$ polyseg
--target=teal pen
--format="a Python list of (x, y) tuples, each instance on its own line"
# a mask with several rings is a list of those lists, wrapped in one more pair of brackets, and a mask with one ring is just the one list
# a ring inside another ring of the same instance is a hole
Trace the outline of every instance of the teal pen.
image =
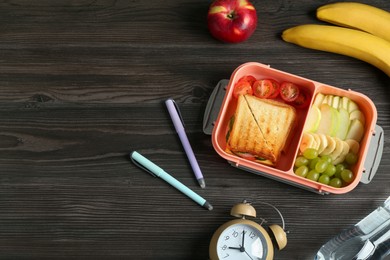
[(207, 209), (212, 211), (213, 206), (203, 198), (183, 184), (177, 180), (158, 166), (143, 156), (139, 152), (134, 151), (129, 155), (134, 164), (152, 174), (152, 176), (160, 178), (186, 195), (198, 204)]

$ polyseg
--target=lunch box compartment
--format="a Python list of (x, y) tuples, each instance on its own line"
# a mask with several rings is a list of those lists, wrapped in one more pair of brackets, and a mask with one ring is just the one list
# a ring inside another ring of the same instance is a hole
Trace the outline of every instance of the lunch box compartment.
[[(360, 93), (350, 90), (346, 90), (334, 87), (288, 73), (274, 69), (269, 66), (260, 63), (252, 62), (248, 62), (238, 67), (232, 74), (230, 80), (221, 80), (214, 90), (209, 100), (205, 113), (203, 123), (203, 129), (206, 134), (211, 134), (213, 147), (219, 155), (228, 161), (232, 166), (273, 179), (313, 191), (317, 193), (324, 194), (332, 193), (339, 194), (348, 192), (357, 186), (360, 181), (367, 183), (371, 180), (379, 164), (383, 148), (383, 129), (376, 125), (377, 113), (375, 106), (371, 100), (366, 96)], [(233, 88), (239, 79), (250, 74), (257, 79), (273, 79), (281, 83), (284, 81), (295, 83), (307, 92), (310, 98), (310, 105), (306, 108), (296, 108), (297, 114), (297, 123), (289, 137), (289, 140), (276, 165), (270, 166), (241, 158), (235, 155), (226, 152), (226, 137), (228, 130), (229, 123), (236, 110), (237, 103), (237, 99), (233, 97)], [(345, 96), (356, 103), (365, 116), (365, 132), (360, 144), (360, 148), (358, 156), (358, 161), (351, 169), (354, 173), (355, 179), (347, 186), (340, 188), (336, 188), (306, 179), (302, 177), (295, 175), (293, 171), (295, 160), (299, 152), (299, 145), (301, 141), (304, 125), (311, 106), (315, 98), (318, 93), (329, 95)]]

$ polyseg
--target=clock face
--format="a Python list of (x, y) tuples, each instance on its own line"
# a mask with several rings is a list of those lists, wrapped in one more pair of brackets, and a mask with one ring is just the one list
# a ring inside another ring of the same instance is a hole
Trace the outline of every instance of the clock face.
[(261, 260), (266, 259), (268, 251), (267, 243), (265, 238), (261, 231), (250, 225), (246, 224), (235, 224), (230, 226), (222, 232), (218, 239), (217, 244), (217, 254), (219, 259), (225, 259), (229, 260), (234, 259)]

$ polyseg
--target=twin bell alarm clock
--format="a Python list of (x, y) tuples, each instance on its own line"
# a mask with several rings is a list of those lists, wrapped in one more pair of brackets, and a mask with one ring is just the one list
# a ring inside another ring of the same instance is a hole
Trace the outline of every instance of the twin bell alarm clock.
[(275, 207), (268, 203), (262, 202), (272, 207), (278, 212), (282, 219), (283, 227), (276, 225), (271, 225), (265, 228), (259, 224), (251, 220), (246, 219), (246, 217), (256, 217), (256, 212), (253, 206), (249, 203), (245, 201), (242, 203), (236, 204), (231, 210), (230, 214), (236, 218), (238, 218), (227, 222), (220, 226), (215, 232), (212, 237), (209, 248), (209, 255), (211, 260), (219, 260), (223, 259), (232, 260), (272, 260), (274, 256), (274, 246), (280, 250), (286, 246), (287, 242), (286, 232), (284, 230), (284, 221), (282, 215)]

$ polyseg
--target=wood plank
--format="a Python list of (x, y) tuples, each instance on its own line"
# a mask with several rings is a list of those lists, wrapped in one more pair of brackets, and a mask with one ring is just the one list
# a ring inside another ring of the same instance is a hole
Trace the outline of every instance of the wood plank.
[[(105, 259), (207, 259), (210, 238), (218, 226), (232, 218), (229, 214), (231, 206), (245, 199), (252, 201), (258, 213), (257, 222), (282, 223), (275, 211), (260, 202), (274, 204), (283, 214), (289, 234), (287, 249), (275, 253), (275, 259), (312, 259), (321, 245), (345, 228), (356, 223), (386, 199), (390, 193), (390, 154), (388, 133), (390, 129), (390, 78), (369, 64), (344, 56), (305, 49), (282, 41), (280, 35), (283, 30), (298, 24), (319, 22), (314, 17), (315, 8), (329, 1), (254, 1), (259, 17), (259, 26), (249, 41), (239, 44), (223, 44), (210, 37), (205, 20), (209, 2), (183, 1), (124, 1), (38, 1), (13, 0), (0, 3), (0, 259), (60, 258)], [(202, 132), (203, 114), (210, 95), (219, 79), (228, 79), (235, 68), (248, 61), (254, 61), (328, 85), (361, 92), (374, 101), (378, 114), (377, 124), (385, 130), (385, 145), (378, 173), (369, 185), (360, 184), (350, 192), (340, 195), (321, 195), (232, 167), (215, 152), (209, 136)], [(207, 211), (158, 178), (154, 178), (134, 165), (129, 158), (129, 152), (137, 150), (212, 203), (215, 210)], [(186, 131), (206, 180), (206, 190), (198, 185), (163, 102), (170, 96), (179, 104), (186, 127)], [(374, 0), (371, 4), (390, 11), (390, 1)]]

